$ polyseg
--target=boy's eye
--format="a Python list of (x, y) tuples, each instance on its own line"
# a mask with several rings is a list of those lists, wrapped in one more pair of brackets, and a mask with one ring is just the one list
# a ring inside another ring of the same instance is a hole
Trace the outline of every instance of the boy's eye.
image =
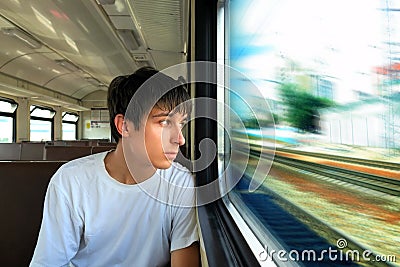
[(160, 123), (162, 126), (168, 126), (170, 123), (170, 121), (168, 120), (161, 120)]

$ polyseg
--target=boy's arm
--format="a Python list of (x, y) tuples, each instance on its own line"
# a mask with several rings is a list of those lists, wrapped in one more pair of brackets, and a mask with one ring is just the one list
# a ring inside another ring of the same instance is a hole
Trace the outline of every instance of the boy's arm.
[(195, 205), (195, 197), (196, 193), (194, 185), (194, 178), (189, 174), (184, 181), (186, 182), (177, 192), (174, 199), (176, 200), (176, 206), (172, 208), (173, 212), (171, 238), (171, 267), (199, 266), (200, 261), (199, 240), (197, 220), (197, 211)]
[(195, 267), (199, 266), (200, 259), (199, 258), (199, 246), (197, 241), (190, 246), (182, 249), (176, 250), (171, 253), (171, 267)]

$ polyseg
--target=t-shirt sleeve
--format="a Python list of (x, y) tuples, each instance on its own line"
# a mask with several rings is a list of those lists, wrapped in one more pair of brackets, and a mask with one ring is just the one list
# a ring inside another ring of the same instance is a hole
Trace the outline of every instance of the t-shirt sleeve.
[(29, 267), (50, 266), (68, 266), (71, 258), (77, 253), (79, 247), (81, 232), (82, 234), (82, 225), (77, 217), (77, 213), (71, 205), (71, 200), (69, 200), (65, 192), (56, 184), (58, 178), (62, 178), (59, 170), (53, 177), (48, 187), (45, 199), (42, 223), (37, 243), (32, 260)]
[[(177, 205), (174, 208), (174, 214), (172, 222), (171, 243), (170, 252), (187, 247), (199, 240), (197, 221), (197, 216), (195, 204), (195, 192), (193, 178), (190, 174), (187, 178), (188, 181), (185, 186), (183, 186), (179, 192), (179, 194), (175, 196), (183, 201), (179, 202), (183, 204), (181, 206)], [(189, 202), (192, 205), (188, 205)]]

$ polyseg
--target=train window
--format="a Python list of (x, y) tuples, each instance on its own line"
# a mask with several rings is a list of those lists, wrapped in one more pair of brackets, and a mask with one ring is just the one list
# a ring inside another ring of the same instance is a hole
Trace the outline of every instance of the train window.
[(13, 99), (0, 98), (0, 128), (3, 129), (0, 133), (0, 143), (10, 143), (15, 141), (16, 119), (16, 112), (18, 105)]
[(65, 140), (76, 140), (77, 138), (77, 133), (78, 121), (79, 117), (76, 113), (63, 112), (62, 117), (62, 139)]
[(54, 132), (53, 127), (54, 129), (54, 118), (55, 112), (53, 109), (46, 107), (42, 107), (34, 105), (31, 105), (30, 110), (30, 141), (49, 141), (53, 140)]
[(379, 259), (389, 264), (399, 260), (398, 239), (400, 231), (399, 218), (399, 169), (400, 143), (400, 5), (394, 1), (321, 1), (225, 0), (225, 25), (223, 34), (225, 61), (232, 67), (225, 75), (226, 94), (223, 99), (230, 109), (225, 118), (225, 129), (229, 129), (230, 146), (239, 148), (228, 152), (229, 174), (239, 173), (242, 178), (228, 194), (228, 201), (240, 215), (263, 248), (256, 253), (260, 263), (270, 258), (279, 265), (351, 265), (368, 265)]

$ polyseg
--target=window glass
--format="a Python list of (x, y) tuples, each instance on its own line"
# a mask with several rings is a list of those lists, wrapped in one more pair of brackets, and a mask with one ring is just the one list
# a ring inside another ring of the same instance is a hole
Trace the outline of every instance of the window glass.
[(76, 140), (76, 129), (77, 127), (75, 123), (69, 123), (63, 122), (62, 125), (62, 140)]
[(0, 128), (2, 129), (0, 132), (0, 143), (12, 143), (13, 141), (13, 123), (14, 119), (12, 117), (4, 116), (0, 116)]
[(79, 116), (77, 114), (68, 112), (63, 112), (62, 115), (62, 139), (65, 140), (76, 140), (77, 126), (77, 122), (79, 118)]
[[(400, 157), (400, 4), (394, 1), (387, 1), (249, 0), (227, 0), (225, 15), (225, 61), (233, 68), (225, 79), (231, 89), (225, 93), (225, 101), (231, 109), (225, 118), (225, 129), (228, 129), (232, 147), (251, 149), (238, 157), (230, 156), (229, 174), (237, 172), (246, 163), (243, 176), (229, 196), (267, 251), (275, 251), (274, 259), (283, 266), (286, 259), (307, 265), (318, 264), (369, 264), (379, 258), (390, 264), (400, 259), (398, 247), (399, 225), (399, 188), (391, 191), (393, 179), (397, 179), (390, 170), (383, 167), (378, 170), (371, 168), (371, 162), (354, 164), (348, 158), (398, 162)], [(352, 171), (346, 174), (335, 167)], [(265, 251), (260, 251), (259, 257), (265, 257)], [(268, 164), (274, 158), (271, 170)], [(340, 159), (332, 156), (346, 157)]]
[(52, 139), (52, 122), (50, 121), (40, 120), (34, 119), (30, 119), (30, 140), (33, 141), (51, 141)]
[(30, 124), (30, 141), (51, 141), (53, 138), (53, 132), (54, 122), (53, 118), (56, 112), (50, 108), (45, 107), (41, 107), (32, 105), (30, 108), (30, 117), (31, 115)]

